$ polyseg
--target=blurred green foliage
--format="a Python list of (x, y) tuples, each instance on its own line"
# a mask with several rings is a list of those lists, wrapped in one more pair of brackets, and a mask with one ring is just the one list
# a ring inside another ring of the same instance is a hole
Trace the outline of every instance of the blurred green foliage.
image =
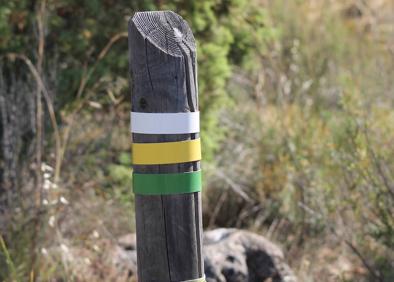
[[(48, 68), (56, 67), (56, 102), (58, 109), (66, 108), (76, 97), (82, 76), (88, 67), (95, 63), (100, 52), (113, 36), (127, 30), (127, 20), (135, 11), (142, 10), (170, 9), (176, 11), (188, 21), (198, 42), (200, 107), (202, 111), (202, 127), (204, 154), (205, 159), (212, 160), (213, 152), (222, 136), (223, 130), (218, 130), (218, 115), (226, 102), (226, 80), (230, 77), (232, 65), (243, 65), (256, 66), (253, 62), (257, 55), (262, 53), (266, 47), (265, 43), (275, 37), (274, 28), (268, 24), (268, 18), (264, 9), (258, 7), (256, 3), (245, 0), (229, 1), (210, 0), (206, 1), (180, 1), (160, 2), (148, 0), (144, 1), (94, 1), (59, 0), (48, 1), (45, 21), (46, 25), (45, 44), (45, 62)], [(32, 48), (37, 42), (35, 24), (35, 11), (37, 7), (30, 0), (20, 0), (16, 1), (8, 1), (0, 7), (0, 29), (2, 33), (0, 48), (1, 53), (11, 52), (22, 53), (31, 58), (36, 58), (36, 48)], [(127, 41), (123, 40), (115, 45), (107, 55), (97, 66), (88, 81), (86, 92), (96, 90), (95, 83), (103, 77), (113, 80), (120, 77), (127, 79), (128, 75)], [(126, 83), (120, 91), (125, 94), (129, 91)]]
[(108, 167), (108, 176), (106, 179), (108, 188), (114, 193), (114, 199), (119, 202), (127, 206), (131, 209), (134, 203), (134, 194), (130, 188), (130, 184), (132, 183), (132, 174), (130, 173), (131, 161), (131, 157), (130, 153), (123, 152), (119, 154), (118, 160), (116, 164), (110, 164)]

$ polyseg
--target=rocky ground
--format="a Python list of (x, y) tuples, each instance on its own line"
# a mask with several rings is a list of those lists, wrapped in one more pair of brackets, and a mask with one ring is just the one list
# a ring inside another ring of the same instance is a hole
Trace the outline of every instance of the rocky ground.
[[(293, 282), (297, 281), (292, 271), (286, 263), (283, 253), (280, 248), (265, 238), (254, 233), (236, 229), (227, 229), (221, 228), (205, 232), (204, 237), (204, 257), (206, 278), (207, 282)], [(73, 272), (77, 281), (136, 281), (137, 267), (136, 244), (135, 234), (128, 234), (116, 240), (99, 240), (89, 248), (69, 247), (62, 246), (51, 252), (61, 254), (65, 267)]]

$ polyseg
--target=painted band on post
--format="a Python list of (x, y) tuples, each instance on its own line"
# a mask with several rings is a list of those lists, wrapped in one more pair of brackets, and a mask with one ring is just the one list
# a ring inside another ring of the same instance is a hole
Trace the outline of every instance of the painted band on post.
[(131, 121), (130, 125), (132, 133), (147, 134), (183, 134), (198, 133), (200, 130), (200, 114), (197, 110), (197, 112), (167, 113), (151, 113), (135, 112), (131, 112)]
[(201, 191), (201, 170), (198, 171), (182, 173), (158, 174), (147, 174), (133, 173), (133, 190), (135, 194), (146, 195), (164, 195), (179, 194), (192, 193)]
[(132, 143), (132, 150), (133, 154), (132, 159), (134, 165), (151, 165), (170, 164), (183, 163), (201, 160), (201, 144), (200, 139), (193, 139), (195, 140), (190, 140), (174, 142), (152, 143)]

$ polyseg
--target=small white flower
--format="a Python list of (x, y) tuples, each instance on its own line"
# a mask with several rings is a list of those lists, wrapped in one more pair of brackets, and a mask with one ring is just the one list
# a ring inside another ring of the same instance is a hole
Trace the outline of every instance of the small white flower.
[(60, 246), (60, 247), (64, 253), (69, 253), (69, 249), (66, 245), (62, 243)]
[(51, 188), (54, 189), (58, 189), (58, 185), (55, 183), (51, 183)]
[(69, 203), (67, 199), (62, 196), (60, 198), (60, 202), (65, 205), (68, 205)]
[(93, 237), (95, 238), (99, 238), (100, 236), (99, 232), (96, 230), (94, 230), (92, 234)]
[(91, 265), (91, 260), (88, 258), (84, 258), (84, 260), (87, 265)]
[(48, 205), (49, 203), (47, 199), (43, 199), (42, 204), (44, 205)]
[(55, 223), (55, 217), (54, 216), (50, 216), (49, 221), (48, 219), (48, 224), (52, 227), (54, 227)]
[(43, 187), (45, 190), (49, 190), (51, 187), (51, 182), (46, 179), (44, 182)]
[(93, 249), (98, 252), (100, 251), (100, 248), (95, 244), (94, 246), (93, 244)]
[(313, 80), (309, 79), (311, 80), (308, 80), (302, 83), (302, 90), (306, 91), (307, 90), (312, 86), (313, 82)]
[(44, 248), (41, 248), (41, 253), (44, 255), (48, 255), (48, 251)]
[(52, 172), (53, 170), (54, 169), (50, 166), (44, 163), (41, 164), (41, 169), (43, 172), (48, 171)]
[(43, 175), (44, 179), (49, 179), (51, 176), (51, 174), (49, 173), (44, 173)]

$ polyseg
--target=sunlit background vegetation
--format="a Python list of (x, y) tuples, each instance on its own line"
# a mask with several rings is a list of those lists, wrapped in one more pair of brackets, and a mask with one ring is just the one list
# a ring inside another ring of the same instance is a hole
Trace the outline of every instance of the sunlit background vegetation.
[[(95, 281), (100, 277), (110, 282), (111, 269), (104, 267), (105, 256), (98, 242), (110, 242), (121, 235), (134, 231), (134, 206), (131, 185), (130, 135), (129, 130), (130, 93), (128, 67), (127, 22), (136, 10), (175, 10), (188, 21), (198, 42), (199, 92), (202, 115), (203, 167), (204, 171), (203, 212), (205, 228), (224, 227), (244, 228), (260, 233), (281, 246), (289, 263), (301, 281), (394, 281), (394, 3), (389, 0), (362, 1), (354, 0), (206, 0), (202, 1), (128, 0), (40, 0), (1, 0), (0, 8), (0, 281)], [(85, 271), (84, 264), (93, 266), (94, 272)], [(80, 258), (71, 257), (79, 249)]]

